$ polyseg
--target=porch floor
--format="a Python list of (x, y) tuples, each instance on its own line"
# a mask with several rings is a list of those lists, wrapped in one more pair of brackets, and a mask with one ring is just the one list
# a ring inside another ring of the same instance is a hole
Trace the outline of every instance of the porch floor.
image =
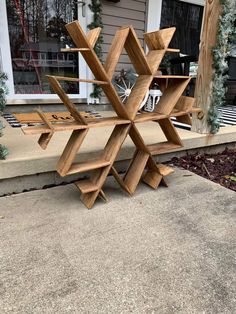
[[(55, 171), (57, 161), (63, 150), (70, 135), (70, 132), (59, 132), (54, 135), (46, 150), (42, 150), (37, 143), (38, 136), (25, 136), (20, 128), (13, 128), (4, 121), (5, 126), (4, 135), (1, 139), (1, 144), (6, 145), (10, 152), (6, 160), (0, 162), (0, 180), (5, 179)], [(181, 139), (183, 140), (184, 147), (174, 151), (184, 151), (211, 146), (236, 142), (236, 126), (223, 127), (217, 135), (211, 136), (197, 133), (182, 129), (177, 129)], [(108, 138), (111, 133), (112, 127), (104, 127), (90, 130), (80, 150), (79, 160), (84, 160), (95, 157), (105, 145)], [(151, 144), (157, 142), (161, 142), (166, 140), (164, 135), (158, 124), (153, 122), (144, 122), (137, 125), (146, 143)], [(122, 147), (121, 153), (118, 157), (118, 161), (126, 160), (131, 157), (134, 150), (134, 146), (130, 138), (127, 138)], [(104, 112), (103, 115), (110, 116), (110, 112)], [(161, 160), (162, 155), (158, 156)], [(154, 132), (156, 136), (153, 136)]]

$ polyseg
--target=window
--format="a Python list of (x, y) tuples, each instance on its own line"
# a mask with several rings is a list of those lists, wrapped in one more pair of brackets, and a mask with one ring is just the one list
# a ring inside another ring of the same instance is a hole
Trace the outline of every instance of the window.
[[(68, 45), (73, 46), (64, 25), (78, 18), (82, 26), (86, 30), (86, 17), (82, 16), (81, 7), (76, 0), (5, 0), (0, 2), (0, 67), (7, 73), (9, 78), (8, 83), (10, 92), (8, 98), (17, 101), (23, 99), (59, 99), (53, 92), (45, 75), (56, 75), (86, 78), (86, 66), (84, 60), (75, 52), (73, 58), (68, 60), (67, 53), (60, 52), (60, 48), (64, 48)], [(87, 89), (84, 83), (80, 83), (71, 84), (65, 83), (64, 87), (66, 91), (73, 98), (86, 98)]]

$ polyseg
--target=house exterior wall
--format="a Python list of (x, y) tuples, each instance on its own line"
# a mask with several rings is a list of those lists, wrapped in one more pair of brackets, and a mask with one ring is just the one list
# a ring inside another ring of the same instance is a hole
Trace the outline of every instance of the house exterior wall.
[[(102, 47), (103, 51), (103, 60), (105, 60), (110, 46), (115, 33), (118, 28), (125, 25), (131, 25), (133, 26), (140, 41), (142, 46), (144, 45), (143, 34), (146, 30), (147, 12), (148, 4), (148, 0), (122, 0), (118, 3), (110, 2), (103, 0), (102, 3), (102, 19), (104, 26), (102, 33), (104, 42)], [(116, 69), (116, 73), (123, 69), (127, 69), (131, 67), (130, 61), (125, 51), (123, 51)]]
[[(101, 0), (103, 8), (102, 17), (104, 26), (103, 33), (104, 42), (103, 45), (103, 60), (106, 60), (107, 53), (114, 35), (116, 31), (120, 26), (129, 25), (133, 26), (140, 40), (142, 45), (144, 45), (143, 37), (143, 33), (147, 31), (152, 31), (159, 29), (161, 16), (162, 0), (120, 0), (120, 2), (116, 3), (105, 0)], [(47, 103), (56, 101), (57, 97), (52, 94), (43, 95), (37, 94), (24, 95), (18, 94), (14, 94), (14, 89), (10, 50), (8, 34), (5, 0), (0, 3), (0, 22), (1, 26), (0, 31), (0, 51), (1, 49), (0, 64), (4, 65), (3, 70), (8, 73), (10, 85), (9, 89), (10, 93), (8, 97), (9, 101), (9, 104), (25, 104), (34, 102), (41, 103)], [(129, 69), (131, 64), (127, 55), (124, 50), (117, 65), (116, 74), (122, 69)], [(72, 96), (81, 101), (86, 101), (85, 97), (89, 98), (91, 91), (85, 83), (81, 83), (81, 94)], [(80, 20), (84, 19), (84, 29), (86, 29), (86, 24), (90, 23), (92, 18), (92, 14), (88, 8), (84, 17), (81, 11), (78, 15), (78, 19)], [(86, 65), (80, 57), (81, 62), (79, 67), (80, 69), (80, 76), (90, 78), (90, 74), (86, 67)], [(199, 4), (203, 4), (205, 0), (180, 0), (183, 1)], [(85, 0), (87, 9), (90, 0)], [(7, 62), (9, 66), (5, 66)]]

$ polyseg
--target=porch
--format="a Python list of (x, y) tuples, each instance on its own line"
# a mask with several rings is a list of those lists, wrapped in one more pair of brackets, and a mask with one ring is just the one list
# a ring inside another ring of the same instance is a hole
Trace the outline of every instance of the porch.
[[(57, 185), (66, 182), (70, 182), (83, 177), (81, 174), (71, 175), (65, 178), (61, 178), (55, 170), (57, 162), (70, 136), (70, 132), (59, 132), (54, 135), (48, 147), (44, 152), (37, 143), (38, 135), (25, 136), (20, 128), (14, 128), (4, 121), (6, 127), (4, 131), (5, 135), (2, 139), (2, 144), (7, 146), (10, 152), (6, 160), (0, 162), (0, 195), (11, 193), (18, 193), (25, 190), (38, 189), (52, 185)], [(168, 153), (162, 153), (157, 157), (160, 162), (169, 160), (173, 157), (183, 155), (187, 152), (199, 151), (207, 149), (208, 152), (220, 150), (226, 147), (235, 147), (236, 141), (236, 126), (221, 127), (220, 132), (213, 136), (205, 134), (201, 134), (180, 128), (176, 128), (183, 143), (183, 147), (178, 149), (168, 151)], [(112, 127), (103, 127), (90, 130), (86, 139), (80, 150), (79, 160), (84, 160), (96, 157), (104, 146), (111, 132)], [(153, 144), (154, 139), (153, 134), (156, 134), (155, 138), (156, 142), (164, 142), (166, 139), (158, 123), (152, 122), (137, 123), (137, 126), (144, 139), (146, 144)], [(125, 170), (134, 151), (134, 146), (130, 138), (125, 140), (120, 153), (116, 161), (117, 168), (120, 172)], [(105, 111), (99, 113), (104, 117), (111, 116), (113, 112)]]

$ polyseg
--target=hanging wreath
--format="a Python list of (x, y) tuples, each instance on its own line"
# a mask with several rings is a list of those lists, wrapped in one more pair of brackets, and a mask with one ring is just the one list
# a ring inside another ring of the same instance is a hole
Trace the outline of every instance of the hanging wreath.
[[(6, 104), (6, 96), (8, 92), (7, 86), (6, 85), (7, 75), (4, 73), (0, 71), (0, 116), (1, 116), (5, 108)], [(0, 158), (1, 160), (5, 159), (8, 154), (8, 152), (7, 148), (3, 145), (0, 144)], [(2, 122), (0, 120), (0, 138), (3, 134), (3, 129), (4, 127)]]
[[(91, 4), (89, 4), (89, 7), (92, 12), (93, 12), (93, 22), (91, 23), (87, 26), (89, 30), (99, 27), (103, 28), (102, 17), (101, 18), (102, 10), (102, 5), (100, 0), (91, 0)], [(100, 60), (101, 62), (102, 60), (102, 47), (103, 39), (102, 35), (100, 35), (96, 43), (94, 48), (95, 52)], [(102, 95), (102, 89), (99, 85), (95, 84), (94, 85), (94, 89), (90, 96), (94, 98), (98, 98), (100, 99)]]
[(225, 102), (226, 86), (228, 66), (226, 58), (229, 56), (231, 46), (230, 45), (230, 40), (232, 36), (236, 33), (235, 25), (234, 25), (236, 18), (236, 5), (235, 1), (229, 0), (220, 0), (222, 7), (222, 13), (220, 17), (219, 22), (217, 38), (217, 45), (212, 49), (213, 57), (213, 64), (214, 72), (212, 85), (211, 100), (211, 107), (208, 113), (208, 122), (210, 126), (210, 132), (214, 134), (217, 133), (220, 127), (220, 114), (218, 109)]

